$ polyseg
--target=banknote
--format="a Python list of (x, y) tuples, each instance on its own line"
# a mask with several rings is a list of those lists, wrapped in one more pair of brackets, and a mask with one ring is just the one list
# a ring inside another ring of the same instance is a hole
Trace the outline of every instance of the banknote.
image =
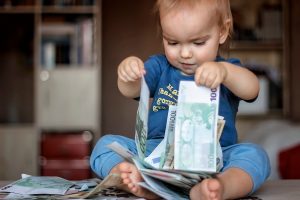
[(62, 195), (66, 194), (69, 189), (75, 184), (72, 182), (59, 177), (37, 176), (28, 176), (28, 177), (20, 179), (19, 180), (8, 185), (0, 189), (0, 192), (8, 192), (20, 194), (33, 195), (43, 194)]
[[(176, 189), (175, 189), (169, 186), (169, 188), (165, 183), (151, 177), (143, 173), (141, 173), (143, 180), (145, 181), (138, 184), (146, 188), (155, 193), (163, 198), (168, 200), (168, 199), (172, 200), (179, 199), (189, 199), (188, 196), (189, 195), (182, 192), (184, 191)], [(138, 160), (136, 160), (134, 156), (133, 161), (138, 170), (141, 171), (146, 168), (144, 167), (146, 166), (142, 165)]]
[(174, 169), (179, 170), (199, 172), (217, 172), (217, 167), (216, 163), (217, 157), (217, 122), (218, 116), (219, 94), (219, 88), (212, 89), (201, 86), (197, 86), (194, 81), (181, 81), (180, 83), (176, 117), (174, 160)]
[(219, 141), (221, 137), (222, 133), (223, 130), (225, 125), (226, 121), (223, 116), (218, 116), (217, 131), (217, 140)]
[(147, 138), (148, 124), (149, 102), (149, 98), (150, 94), (149, 89), (145, 81), (144, 76), (141, 81), (141, 88), (139, 104), (136, 117), (135, 134), (135, 140), (137, 148), (138, 156), (142, 159), (146, 158), (145, 157), (146, 147)]
[(146, 162), (153, 166), (154, 168), (159, 169), (160, 167), (161, 160), (164, 159), (166, 143), (166, 138), (164, 138), (159, 144), (151, 153), (149, 156), (144, 158), (145, 162)]
[(174, 156), (174, 140), (175, 128), (176, 110), (176, 106), (170, 104), (168, 112), (166, 128), (165, 132), (165, 136), (163, 140), (161, 142), (153, 151), (149, 156), (145, 158), (145, 161), (152, 165), (154, 167), (158, 169), (173, 169), (172, 165)]
[(182, 175), (177, 173), (172, 173), (172, 172), (156, 170), (148, 169), (141, 169), (141, 171), (142, 173), (170, 184), (181, 187), (185, 189), (191, 189), (192, 186), (196, 184), (195, 183), (193, 180), (194, 179), (189, 179)]
[(110, 187), (116, 187), (122, 184), (122, 179), (119, 174), (115, 174), (111, 173), (94, 188), (90, 191), (89, 192), (79, 193), (71, 195), (65, 196), (63, 197), (84, 199), (92, 197), (97, 194)]
[(111, 143), (106, 146), (111, 149), (120, 155), (126, 160), (130, 162), (132, 162), (131, 158), (135, 156), (132, 152), (125, 148), (117, 142), (115, 141)]
[(170, 105), (169, 108), (168, 114), (166, 127), (165, 134), (165, 139), (166, 143), (165, 144), (165, 148), (164, 155), (162, 155), (161, 164), (160, 163), (161, 168), (166, 169), (173, 169), (174, 167), (174, 144), (175, 128), (176, 114), (177, 106)]

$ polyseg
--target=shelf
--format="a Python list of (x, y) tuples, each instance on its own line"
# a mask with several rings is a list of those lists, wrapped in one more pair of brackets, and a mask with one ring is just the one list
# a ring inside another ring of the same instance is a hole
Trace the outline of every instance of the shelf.
[(95, 14), (99, 11), (98, 10), (96, 6), (43, 6), (40, 11), (43, 13), (54, 14)]
[(281, 119), (285, 117), (281, 109), (271, 109), (273, 110), (269, 110), (266, 114), (259, 114), (245, 115), (247, 114), (239, 115), (238, 113), (237, 117), (237, 120), (257, 120), (274, 119)]
[(1, 13), (8, 14), (6, 13), (13, 14), (20, 14), (27, 13), (31, 14), (36, 13), (55, 14), (94, 14), (98, 13), (98, 11), (97, 6), (41, 6), (9, 6), (5, 7), (3, 6), (1, 7), (0, 8), (0, 15)]
[(283, 48), (282, 42), (279, 40), (271, 40), (269, 41), (235, 41), (231, 42), (230, 49), (232, 51), (261, 51), (272, 50), (281, 51)]
[(69, 64), (58, 64), (50, 68), (46, 68), (48, 67), (46, 66), (41, 65), (41, 68), (42, 70), (51, 71), (59, 69), (67, 69), (65, 70), (72, 69), (81, 69), (85, 70), (84, 69), (88, 70), (90, 69), (97, 68), (97, 65), (85, 65), (81, 64), (83, 65)]
[(33, 14), (36, 10), (36, 6), (15, 6), (3, 7), (4, 6), (0, 7), (0, 14), (22, 14), (26, 13)]

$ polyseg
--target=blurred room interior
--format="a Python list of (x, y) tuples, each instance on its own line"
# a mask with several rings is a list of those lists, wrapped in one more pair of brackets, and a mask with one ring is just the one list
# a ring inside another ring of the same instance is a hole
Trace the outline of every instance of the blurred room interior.
[[(5, 0), (0, 2), (0, 65), (0, 180), (14, 180), (20, 178), (21, 173), (36, 175), (56, 175), (71, 179), (89, 178), (93, 176), (89, 168), (88, 159), (92, 147), (101, 136), (107, 134), (121, 134), (133, 137), (134, 131), (137, 102), (131, 99), (127, 99), (120, 94), (117, 87), (117, 67), (121, 60), (130, 55), (135, 55), (145, 59), (152, 54), (163, 52), (155, 18), (153, 14), (153, 7), (155, 0), (62, 0)], [(221, 52), (226, 57), (238, 57), (244, 65), (258, 75), (261, 87), (259, 96), (255, 103), (249, 104), (242, 101), (237, 121), (240, 142), (254, 142), (263, 146), (269, 154), (273, 168), (270, 179), (287, 178), (280, 172), (279, 165), (280, 153), (300, 145), (300, 92), (298, 88), (300, 75), (300, 65), (296, 59), (300, 51), (300, 41), (299, 36), (300, 21), (297, 15), (300, 2), (295, 0), (230, 0), (233, 14), (235, 31), (227, 52)], [(293, 165), (292, 161), (284, 166), (286, 167)], [(300, 178), (299, 174), (291, 174), (296, 178)]]

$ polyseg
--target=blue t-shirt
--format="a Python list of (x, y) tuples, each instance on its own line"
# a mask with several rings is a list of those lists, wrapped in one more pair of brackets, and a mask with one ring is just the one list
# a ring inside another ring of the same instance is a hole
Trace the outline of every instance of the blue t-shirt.
[[(153, 55), (145, 63), (146, 74), (145, 79), (150, 91), (150, 96), (153, 100), (149, 110), (148, 131), (148, 139), (159, 138), (163, 138), (165, 131), (169, 105), (177, 105), (179, 85), (181, 80), (188, 80), (193, 81), (195, 76), (188, 76), (184, 75), (176, 68), (172, 66), (164, 55)], [(221, 85), (220, 90), (219, 115), (224, 117), (226, 121), (220, 141), (222, 147), (237, 143), (237, 132), (235, 126), (236, 115), (240, 99), (236, 96), (228, 89), (223, 85)], [(231, 59), (225, 60), (218, 56), (215, 61), (225, 61), (233, 64), (240, 65), (240, 61), (236, 59)]]

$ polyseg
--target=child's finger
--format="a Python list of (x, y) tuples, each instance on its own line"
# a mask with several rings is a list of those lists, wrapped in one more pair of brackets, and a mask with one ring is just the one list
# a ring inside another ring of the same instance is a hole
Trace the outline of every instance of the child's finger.
[(203, 72), (203, 70), (201, 74), (199, 74), (198, 79), (197, 81), (199, 85), (205, 85), (207, 80), (207, 76), (205, 72)]
[(125, 82), (134, 81), (135, 79), (130, 76), (125, 70), (119, 70), (118, 73), (118, 75), (120, 79), (121, 80)]
[(144, 64), (140, 59), (136, 59), (130, 62), (132, 63), (130, 64), (132, 73), (134, 73), (134, 74), (136, 78), (140, 78), (144, 75), (145, 71), (144, 68)]
[(217, 75), (214, 73), (209, 73), (206, 78), (205, 86), (211, 88), (212, 88), (213, 85), (217, 79)]
[(219, 79), (214, 79), (216, 80), (212, 83), (210, 88), (217, 88), (221, 83)]

